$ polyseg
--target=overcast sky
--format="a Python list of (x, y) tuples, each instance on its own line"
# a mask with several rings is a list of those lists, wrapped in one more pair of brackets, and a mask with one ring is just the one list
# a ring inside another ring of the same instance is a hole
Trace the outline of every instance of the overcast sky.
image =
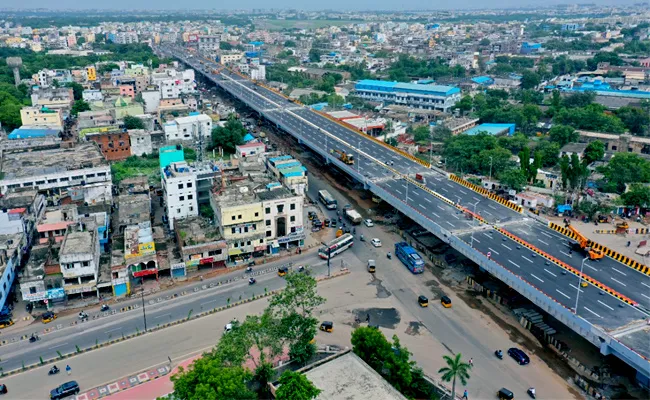
[[(176, 0), (116, 0), (101, 2), (82, 2), (78, 0), (23, 0), (10, 4), (5, 2), (4, 6), (27, 8), (68, 9), (100, 8), (113, 9), (232, 9), (274, 8), (314, 10), (321, 10), (325, 8), (333, 10), (402, 10), (435, 9), (485, 8), (492, 7), (499, 8), (529, 6), (544, 6), (559, 4), (575, 3), (575, 1), (565, 0), (546, 0), (542, 2), (535, 0), (334, 0), (322, 1), (290, 0), (239, 0), (235, 1), (203, 0), (194, 0), (188, 3)], [(585, 0), (584, 2), (603, 4), (631, 3), (633, 0)], [(4, 2), (0, 1), (0, 8)]]

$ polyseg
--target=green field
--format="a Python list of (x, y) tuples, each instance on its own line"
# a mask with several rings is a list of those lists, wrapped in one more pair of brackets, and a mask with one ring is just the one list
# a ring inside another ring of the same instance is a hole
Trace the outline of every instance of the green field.
[(331, 26), (341, 26), (361, 21), (343, 20), (258, 20), (254, 22), (257, 29), (258, 28), (272, 30), (278, 30), (288, 28), (310, 29), (314, 29)]

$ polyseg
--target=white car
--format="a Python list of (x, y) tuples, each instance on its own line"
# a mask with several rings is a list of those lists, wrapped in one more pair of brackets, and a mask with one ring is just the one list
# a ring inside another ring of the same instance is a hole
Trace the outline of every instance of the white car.
[(382, 245), (381, 240), (377, 238), (374, 238), (371, 240), (371, 244), (375, 247), (381, 247)]
[(229, 323), (225, 325), (224, 329), (225, 333), (227, 333), (231, 331), (233, 326), (232, 327), (232, 323)]
[(364, 224), (368, 227), (373, 227), (374, 225), (373, 221), (370, 219), (366, 219), (365, 221), (364, 219)]

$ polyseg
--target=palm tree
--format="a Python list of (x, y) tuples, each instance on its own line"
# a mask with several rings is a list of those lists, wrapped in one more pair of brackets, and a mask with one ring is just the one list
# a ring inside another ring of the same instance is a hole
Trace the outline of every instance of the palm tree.
[(461, 383), (465, 386), (470, 377), (468, 371), (473, 367), (469, 364), (461, 361), (461, 354), (459, 353), (453, 358), (445, 355), (443, 358), (447, 363), (447, 367), (442, 368), (437, 372), (442, 374), (442, 380), (446, 382), (452, 382), (452, 399), (455, 400), (455, 392), (456, 378), (460, 379)]

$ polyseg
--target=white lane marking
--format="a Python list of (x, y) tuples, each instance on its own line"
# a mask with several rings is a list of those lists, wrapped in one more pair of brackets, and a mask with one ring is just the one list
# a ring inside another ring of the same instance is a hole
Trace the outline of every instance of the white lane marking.
[(615, 309), (611, 307), (600, 300), (598, 300), (598, 304), (599, 303), (606, 307), (612, 311)]
[(553, 238), (553, 236), (542, 231), (543, 232), (539, 232), (542, 234), (550, 238)]
[(455, 226), (448, 221), (445, 221), (446, 223), (455, 228)]
[(426, 210), (426, 208), (421, 204), (417, 204), (420, 206), (418, 207), (422, 207), (421, 208)]
[(407, 197), (407, 200), (412, 201), (414, 201), (411, 197)]
[(620, 271), (617, 269), (613, 267), (612, 266), (612, 270), (613, 270), (618, 273), (624, 276), (627, 276), (624, 272)]
[(486, 210), (482, 211), (486, 214), (491, 215), (492, 217), (493, 214)]
[(398, 192), (399, 194), (403, 194), (402, 193), (399, 189), (395, 189), (397, 193)]
[(545, 271), (551, 275), (555, 277), (556, 277), (558, 276), (554, 273), (546, 269), (543, 270)]
[(540, 278), (533, 274), (531, 274), (531, 276), (543, 283), (544, 283), (544, 280), (540, 279)]
[(517, 268), (521, 268), (519, 265), (510, 260), (508, 260), (511, 264), (515, 265)]
[(481, 243), (478, 239), (474, 238), (473, 240), (478, 243)]
[(431, 213), (436, 216), (438, 218), (440, 218), (440, 216), (434, 212)]
[(489, 247), (488, 248), (489, 250), (498, 255), (499, 255), (499, 252), (498, 252), (493, 249)]
[(451, 214), (454, 218), (459, 219), (459, 217), (457, 215), (453, 214)]
[(559, 290), (557, 288), (556, 291), (557, 292), (564, 296), (568, 299), (572, 298)]
[(478, 202), (480, 202), (480, 199), (476, 197), (474, 197), (472, 198)]
[(482, 233), (483, 235), (491, 239), (492, 239), (492, 236), (491, 235), (486, 233)]
[(644, 294), (640, 294), (643, 296), (649, 299), (650, 299), (650, 297)]
[(575, 289), (580, 291), (581, 293), (585, 292), (581, 289), (580, 289), (574, 285), (572, 284), (570, 284), (571, 287)]
[(512, 248), (511, 248), (504, 244), (501, 244), (501, 245), (511, 251), (512, 251)]
[(443, 191), (448, 193), (448, 190), (442, 187), (438, 188)]
[(561, 253), (569, 257), (571, 257), (571, 255), (565, 252), (561, 251), (560, 250)]
[(611, 278), (612, 280), (620, 284), (625, 287), (626, 287), (626, 284), (623, 283), (619, 281), (614, 278)]
[(64, 346), (68, 344), (68, 342), (55, 346), (49, 348), (50, 350), (53, 349), (58, 348)]
[(492, 206), (494, 205), (488, 204), (488, 207), (494, 209), (492, 210), (497, 210), (496, 207)]
[(171, 314), (169, 313), (167, 314), (166, 314), (154, 317), (156, 319), (160, 318), (165, 317), (171, 316)]
[(594, 312), (588, 308), (583, 306), (583, 308), (599, 318), (603, 318), (600, 315)]
[(104, 332), (104, 333), (108, 333), (122, 329), (121, 327), (117, 327), (119, 328), (115, 328)]
[(425, 197), (424, 200), (430, 203), (432, 202), (429, 198)]
[(549, 244), (548, 243), (543, 241), (544, 240), (538, 239), (538, 241), (548, 246)]
[(589, 264), (585, 263), (585, 266), (590, 268), (595, 271), (599, 271), (598, 270)]
[(642, 282), (641, 283), (641, 284), (649, 288), (650, 288), (650, 286)]
[(521, 257), (531, 263), (534, 263), (534, 261), (524, 256)]
[(445, 208), (442, 207), (438, 205), (439, 206), (437, 206), (440, 210), (445, 211)]
[(216, 299), (212, 299), (214, 300), (210, 300), (199, 304), (202, 306), (216, 301)]
[(459, 189), (460, 192), (464, 194), (467, 194), (467, 192), (466, 192), (461, 189)]

